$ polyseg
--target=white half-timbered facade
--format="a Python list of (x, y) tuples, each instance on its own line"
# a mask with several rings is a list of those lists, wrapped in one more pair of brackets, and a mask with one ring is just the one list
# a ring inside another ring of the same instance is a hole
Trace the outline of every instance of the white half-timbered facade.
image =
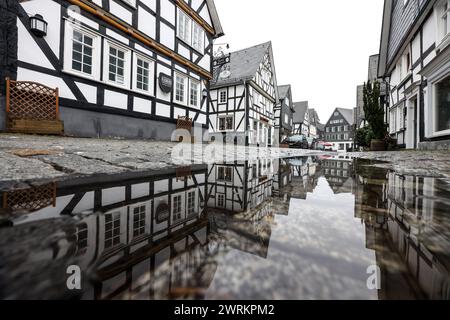
[(275, 108), (275, 137), (278, 143), (282, 143), (285, 139), (292, 135), (293, 129), (294, 128), (293, 121), (293, 117), (294, 111), (293, 107), (292, 92), (291, 85), (284, 85), (278, 87), (279, 97), (279, 101)]
[(209, 115), (209, 131), (214, 140), (222, 139), (226, 142), (247, 145), (266, 147), (274, 144), (274, 109), (278, 99), (277, 83), (271, 42), (267, 42), (250, 48), (231, 53), (229, 62), (214, 69), (214, 77), (211, 83)]
[[(20, 2), (17, 20), (18, 34), (17, 80), (34, 81), (59, 90), (60, 112), (66, 134), (82, 136), (115, 136), (169, 140), (176, 127), (178, 117), (189, 117), (195, 125), (207, 130), (208, 124), (208, 82), (212, 77), (212, 52), (213, 40), (223, 34), (213, 0), (31, 0)], [(47, 34), (41, 37), (34, 34), (30, 27), (30, 17), (40, 15), (48, 24)]]
[(450, 0), (418, 0), (402, 1), (386, 0), (384, 6), (384, 14), (378, 70), (378, 74), (388, 85), (389, 90), (386, 104), (386, 121), (389, 125), (389, 134), (398, 140), (398, 144), (409, 149), (414, 148), (435, 148), (439, 146), (446, 148), (450, 145), (450, 16)]

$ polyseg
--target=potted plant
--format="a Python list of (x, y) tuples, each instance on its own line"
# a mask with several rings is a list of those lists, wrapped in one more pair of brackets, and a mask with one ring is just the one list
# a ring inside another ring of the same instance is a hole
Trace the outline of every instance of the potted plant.
[(368, 134), (367, 138), (370, 142), (370, 147), (371, 151), (382, 151), (386, 150), (386, 144), (385, 139), (387, 132), (387, 128), (384, 122), (384, 111), (383, 107), (380, 103), (379, 96), (380, 98), (380, 85), (378, 81), (376, 81), (372, 84), (370, 81), (366, 84), (364, 84), (363, 93), (363, 106), (366, 119), (369, 125), (370, 131), (370, 138)]

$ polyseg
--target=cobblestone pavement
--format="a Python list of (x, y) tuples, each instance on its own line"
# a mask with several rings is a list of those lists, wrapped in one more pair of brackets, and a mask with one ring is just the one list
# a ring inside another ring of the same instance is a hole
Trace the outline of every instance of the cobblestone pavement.
[(444, 178), (450, 181), (450, 150), (444, 151), (430, 151), (408, 150), (402, 151), (378, 152), (365, 152), (349, 153), (350, 156), (366, 159), (382, 161), (386, 163), (375, 164), (372, 166), (388, 168), (394, 170), (400, 174), (404, 174), (426, 176)]
[[(127, 140), (76, 138), (29, 135), (0, 134), (0, 186), (15, 184), (32, 180), (49, 179), (66, 179), (74, 176), (168, 169), (175, 166), (206, 163), (218, 163), (251, 159), (280, 158), (315, 155), (328, 155), (324, 152), (307, 150), (268, 148), (225, 147), (218, 145), (196, 145), (144, 140)], [(352, 153), (348, 155), (357, 157), (376, 160), (388, 162), (374, 165), (391, 168), (401, 173), (440, 177), (450, 179), (450, 151), (398, 151), (396, 152), (378, 152)], [(336, 153), (327, 153), (331, 156)]]
[(209, 162), (223, 162), (225, 156), (228, 161), (236, 161), (254, 158), (281, 158), (317, 154), (308, 150), (279, 149), (277, 148), (265, 149), (238, 147), (225, 148), (208, 145), (196, 145), (144, 140), (132, 140), (75, 138), (48, 136), (0, 134), (0, 185), (10, 185), (17, 182), (41, 179), (63, 179), (83, 175), (120, 173), (130, 171), (144, 171), (165, 169), (181, 165), (198, 164)]

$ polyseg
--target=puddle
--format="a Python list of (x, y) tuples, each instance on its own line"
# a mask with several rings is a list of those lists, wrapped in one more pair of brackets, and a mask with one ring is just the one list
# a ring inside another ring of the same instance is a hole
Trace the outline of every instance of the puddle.
[[(433, 178), (400, 175), (383, 168), (369, 166), (367, 161), (342, 157), (304, 157), (284, 160), (265, 160), (178, 168), (160, 173), (108, 176), (55, 182), (29, 188), (6, 191), (1, 194), (2, 204), (0, 230), (0, 294), (1, 299), (270, 299), (450, 299), (450, 186), (443, 181)], [(81, 290), (69, 290), (66, 282), (75, 281), (67, 271), (69, 266), (79, 266)]]

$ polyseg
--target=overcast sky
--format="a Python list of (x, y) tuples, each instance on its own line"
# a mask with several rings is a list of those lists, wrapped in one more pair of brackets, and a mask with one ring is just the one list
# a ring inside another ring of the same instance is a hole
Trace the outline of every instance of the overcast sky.
[(382, 20), (383, 0), (214, 0), (226, 35), (215, 42), (218, 43), (226, 42), (230, 44), (231, 52), (272, 40), (278, 85), (292, 84), (294, 101), (308, 100), (310, 105), (318, 111), (321, 121), (325, 124), (335, 107), (354, 108), (356, 104), (356, 86), (363, 83), (367, 77), (369, 55), (378, 54)]

